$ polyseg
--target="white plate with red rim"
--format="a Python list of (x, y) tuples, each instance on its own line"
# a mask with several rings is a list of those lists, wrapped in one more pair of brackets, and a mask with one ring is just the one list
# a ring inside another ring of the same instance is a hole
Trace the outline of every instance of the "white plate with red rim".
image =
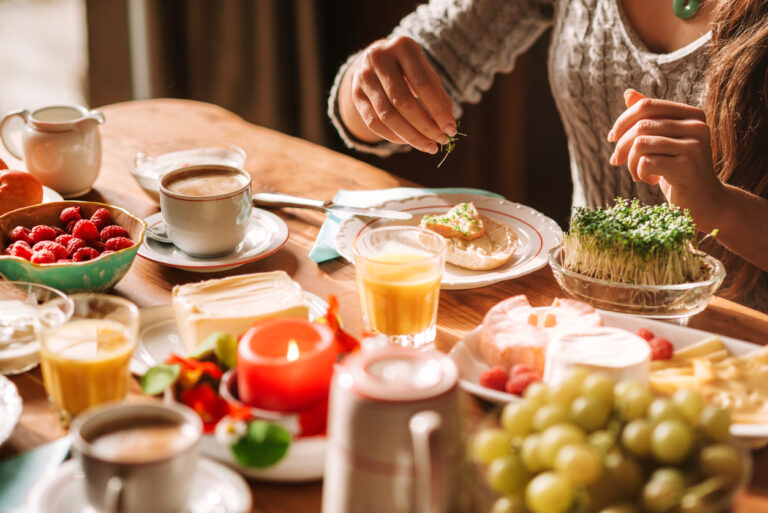
[(513, 228), (518, 237), (518, 246), (511, 260), (497, 269), (485, 271), (473, 271), (446, 264), (441, 284), (441, 289), (467, 289), (480, 287), (519, 277), (537, 270), (547, 265), (547, 255), (550, 249), (560, 244), (562, 239), (562, 231), (556, 222), (532, 208), (500, 198), (470, 194), (427, 194), (408, 198), (388, 201), (372, 206), (376, 208), (404, 211), (413, 214), (413, 218), (406, 221), (395, 221), (373, 218), (350, 217), (342, 222), (335, 239), (337, 250), (347, 261), (354, 262), (353, 246), (356, 239), (367, 230), (383, 226), (402, 225), (418, 225), (423, 215), (442, 213), (460, 203), (472, 202), (480, 213), (504, 223)]
[[(259, 480), (279, 482), (305, 482), (321, 480), (323, 475), (327, 440), (325, 436), (300, 437), (293, 440), (284, 458), (273, 466), (263, 469), (242, 466), (235, 461), (227, 445), (220, 442), (212, 435), (203, 435), (200, 445), (202, 454), (231, 466), (246, 477)], [(138, 343), (130, 364), (131, 373), (142, 375), (152, 366), (162, 362), (173, 352), (184, 356), (188, 351), (178, 333), (173, 310), (170, 304), (140, 309), (140, 321)], [(304, 291), (311, 318), (324, 316), (329, 305), (317, 295)]]
[[(188, 255), (172, 244), (167, 244), (145, 237), (143, 242), (138, 251), (139, 255), (148, 260), (167, 266), (194, 272), (216, 272), (228, 270), (268, 257), (282, 248), (287, 241), (289, 233), (288, 227), (281, 218), (270, 212), (260, 209), (253, 209), (244, 239), (233, 252), (222, 257), (208, 258), (199, 258)], [(158, 212), (144, 219), (150, 229), (158, 229), (163, 223), (162, 215)]]
[[(641, 327), (649, 330), (657, 336), (667, 338), (676, 349), (687, 347), (703, 340), (718, 336), (733, 355), (740, 356), (762, 347), (760, 345), (695, 329), (684, 327), (666, 322), (640, 318), (630, 315), (598, 310), (606, 326), (621, 328), (634, 333)], [(460, 377), (460, 387), (471, 394), (494, 403), (501, 404), (519, 400), (518, 396), (484, 387), (479, 382), (479, 375), (490, 367), (479, 351), (482, 324), (471, 331), (456, 343), (447, 355), (458, 365)], [(739, 438), (761, 443), (768, 440), (768, 424), (732, 424), (731, 434)]]

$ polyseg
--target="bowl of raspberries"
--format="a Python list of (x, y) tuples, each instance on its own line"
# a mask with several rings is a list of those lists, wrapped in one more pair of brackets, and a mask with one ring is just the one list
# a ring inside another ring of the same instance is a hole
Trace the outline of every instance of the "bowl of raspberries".
[(140, 218), (119, 207), (95, 202), (63, 201), (30, 206), (12, 211), (0, 217), (0, 275), (6, 279), (32, 282), (47, 285), (66, 293), (104, 291), (113, 287), (128, 271), (143, 240), (146, 223)]

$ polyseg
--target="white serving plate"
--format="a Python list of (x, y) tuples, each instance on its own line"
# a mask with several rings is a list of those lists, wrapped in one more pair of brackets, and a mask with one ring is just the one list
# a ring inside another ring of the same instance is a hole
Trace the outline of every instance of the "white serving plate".
[[(244, 476), (254, 479), (278, 482), (302, 482), (320, 480), (323, 475), (327, 440), (325, 436), (305, 437), (294, 439), (285, 457), (275, 465), (265, 469), (246, 467), (238, 464), (232, 456), (228, 446), (217, 441), (213, 435), (203, 435), (199, 448), (203, 454), (231, 466)], [(187, 351), (178, 333), (171, 304), (140, 309), (139, 340), (130, 364), (131, 373), (142, 375), (152, 366), (164, 361), (172, 351), (183, 356)], [(325, 315), (328, 307), (327, 303), (317, 295), (304, 291), (307, 300), (311, 319)]]
[(49, 203), (53, 202), (64, 201), (64, 198), (57, 192), (47, 186), (43, 186), (43, 198), (42, 203)]
[(547, 265), (548, 251), (561, 243), (562, 231), (556, 222), (530, 207), (499, 198), (469, 194), (426, 194), (409, 198), (388, 201), (373, 206), (382, 209), (405, 211), (413, 214), (413, 218), (406, 221), (394, 221), (377, 218), (373, 219), (357, 217), (346, 218), (341, 224), (335, 239), (338, 252), (348, 261), (353, 262), (353, 243), (364, 231), (382, 226), (401, 225), (418, 225), (423, 215), (444, 212), (458, 203), (473, 202), (479, 212), (506, 224), (513, 228), (519, 239), (519, 244), (511, 260), (497, 269), (486, 271), (473, 271), (446, 264), (441, 285), (441, 289), (467, 289), (480, 287), (519, 277), (537, 270)]
[[(605, 326), (618, 327), (634, 333), (641, 327), (648, 329), (658, 336), (669, 339), (676, 349), (683, 348), (714, 336), (718, 336), (733, 355), (740, 356), (762, 347), (756, 344), (695, 329), (684, 327), (666, 322), (651, 320), (629, 315), (599, 310)], [(481, 326), (478, 326), (458, 341), (449, 353), (449, 357), (457, 364), (460, 374), (460, 387), (471, 394), (491, 402), (502, 404), (512, 401), (520, 400), (518, 396), (490, 389), (479, 384), (479, 374), (489, 368), (479, 350), (478, 346), (481, 336)], [(732, 424), (731, 429), (732, 435), (747, 439), (768, 439), (768, 424)]]

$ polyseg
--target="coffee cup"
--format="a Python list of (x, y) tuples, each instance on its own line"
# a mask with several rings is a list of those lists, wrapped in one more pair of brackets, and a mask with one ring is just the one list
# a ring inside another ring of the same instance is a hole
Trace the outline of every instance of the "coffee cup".
[(191, 256), (206, 258), (226, 255), (234, 251), (244, 239), (252, 208), (251, 176), (243, 170), (232, 166), (204, 164), (184, 167), (170, 171), (163, 176), (160, 182), (160, 205), (168, 237), (175, 246)]
[(82, 417), (77, 418), (73, 427), (74, 437), (73, 446), (78, 454), (85, 478), (86, 495), (91, 506), (101, 513), (176, 513), (186, 510), (197, 461), (198, 445), (202, 430), (201, 421), (195, 412), (183, 405), (135, 404), (131, 405), (112, 405), (91, 410)]

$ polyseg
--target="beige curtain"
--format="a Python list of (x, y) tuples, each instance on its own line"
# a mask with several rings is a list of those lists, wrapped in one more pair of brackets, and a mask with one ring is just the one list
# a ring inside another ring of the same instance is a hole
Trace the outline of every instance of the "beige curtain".
[(217, 104), (243, 116), (246, 120), (322, 144), (327, 144), (327, 125), (324, 112), (325, 96), (322, 73), (322, 62), (317, 2), (310, 0), (191, 0), (182, 1), (146, 0), (146, 22), (149, 62), (150, 97), (170, 96), (190, 98)]

